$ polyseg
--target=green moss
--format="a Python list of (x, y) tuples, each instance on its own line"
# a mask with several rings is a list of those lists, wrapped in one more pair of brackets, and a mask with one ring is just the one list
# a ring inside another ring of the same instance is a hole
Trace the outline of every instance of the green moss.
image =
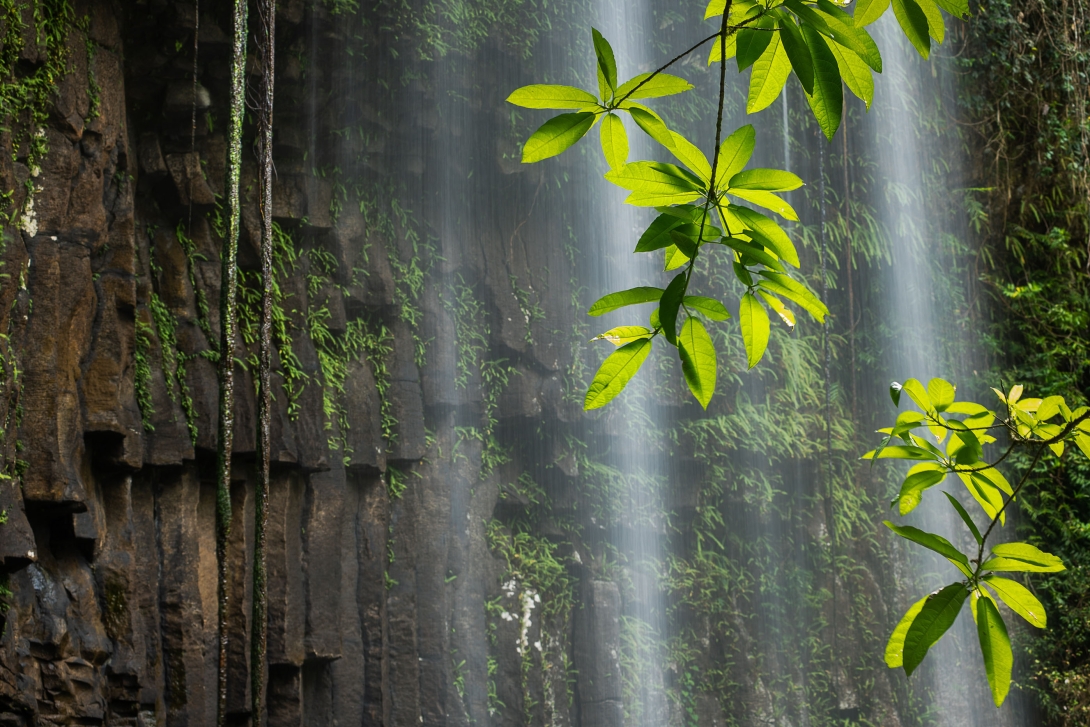
[(145, 431), (150, 432), (155, 430), (151, 420), (154, 410), (151, 392), (152, 376), (151, 362), (150, 358), (153, 329), (143, 321), (137, 320), (135, 326), (134, 357), (134, 388), (136, 400), (141, 412), (142, 423)]

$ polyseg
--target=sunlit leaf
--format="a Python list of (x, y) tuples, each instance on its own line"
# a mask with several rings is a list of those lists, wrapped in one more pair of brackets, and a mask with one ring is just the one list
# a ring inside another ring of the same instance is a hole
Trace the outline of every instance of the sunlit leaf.
[(664, 292), (660, 301), (659, 316), (663, 334), (671, 344), (676, 345), (677, 318), (687, 285), (687, 276), (684, 271), (675, 276)]
[(802, 25), (802, 32), (804, 39), (812, 54), (814, 78), (812, 94), (807, 94), (807, 98), (815, 117), (826, 137), (831, 140), (839, 127), (843, 113), (843, 88), (838, 64), (825, 38), (808, 22)]
[(791, 65), (778, 33), (773, 33), (771, 41), (759, 58), (754, 63), (751, 73), (746, 106), (746, 112), (752, 114), (764, 109), (778, 98), (791, 72)]
[(947, 492), (943, 492), (952, 506), (958, 514), (973, 536), (978, 546), (984, 541), (975, 523), (959, 501)]
[(797, 15), (804, 23), (823, 35), (860, 56), (867, 56), (867, 50), (859, 40), (854, 28), (850, 22), (844, 22), (839, 16), (820, 11), (798, 0), (785, 0), (784, 5)]
[(649, 354), (652, 345), (650, 339), (640, 339), (620, 347), (607, 358), (598, 370), (586, 394), (584, 405), (585, 411), (602, 407), (618, 395), (643, 364)]
[(746, 70), (758, 59), (770, 43), (773, 33), (767, 30), (772, 23), (770, 18), (763, 18), (757, 27), (740, 29), (737, 33), (737, 44), (736, 59), (739, 73)]
[[(722, 41), (721, 37), (716, 37), (710, 50), (708, 60), (708, 65), (724, 60), (722, 50)], [(726, 50), (726, 60), (735, 57), (737, 49), (737, 34), (732, 34), (728, 36)]]
[(902, 386), (903, 391), (908, 394), (913, 401), (922, 410), (927, 413), (933, 412), (935, 408), (924, 386), (916, 379), (912, 378), (905, 381)]
[(814, 93), (814, 72), (812, 56), (799, 27), (791, 16), (781, 12), (779, 16), (780, 35), (782, 43), (797, 77), (808, 95)]
[(911, 469), (903, 482), (897, 499), (900, 516), (905, 516), (919, 505), (924, 491), (942, 482), (946, 476), (946, 470), (936, 466), (924, 463), (915, 466)]
[(597, 72), (602, 101), (609, 99), (617, 85), (617, 69), (614, 54), (610, 45), (598, 30), (592, 28), (592, 38), (597, 61)]
[(761, 359), (767, 347), (770, 333), (770, 323), (767, 312), (763, 306), (753, 294), (746, 292), (740, 301), (739, 316), (743, 340), (747, 354), (747, 362), (748, 368), (753, 368)]
[(692, 84), (682, 78), (664, 73), (660, 73), (643, 82), (651, 76), (650, 72), (638, 75), (621, 85), (616, 91), (616, 97), (633, 99), (656, 98), (682, 93), (693, 88)]
[(909, 629), (926, 602), (928, 597), (925, 596), (911, 606), (894, 629), (887, 643), (884, 658), (888, 667), (895, 668), (903, 666), (903, 653), (905, 638)]
[(881, 55), (877, 46), (870, 34), (861, 26), (857, 25), (855, 19), (841, 8), (829, 0), (817, 0), (816, 8), (824, 15), (837, 22), (838, 27), (845, 29), (854, 35), (858, 46), (846, 45), (845, 47), (853, 51), (849, 55), (857, 55), (869, 68), (878, 73), (882, 73), (882, 62)]
[(1013, 658), (1009, 637), (1004, 623), (996, 607), (990, 599), (980, 599), (977, 609), (977, 632), (986, 672), (994, 703), (997, 707), (1001, 706), (1007, 695), (1010, 687)]
[(591, 94), (583, 90), (574, 87), (559, 85), (529, 85), (516, 90), (507, 98), (508, 102), (521, 107), (537, 109), (580, 109), (597, 104), (597, 99)]
[(796, 324), (795, 314), (785, 306), (781, 300), (775, 296), (763, 290), (758, 290), (757, 293), (766, 302), (788, 327), (793, 329)]
[(887, 520), (883, 522), (888, 528), (898, 535), (944, 556), (968, 576), (972, 573), (968, 557), (955, 548), (950, 542), (941, 536), (921, 530), (912, 526), (898, 526)]
[(671, 231), (680, 230), (691, 237), (695, 237), (699, 232), (699, 228), (685, 219), (670, 214), (664, 213), (658, 216), (641, 236), (634, 252), (648, 252), (665, 248), (673, 243), (670, 235)]
[(650, 109), (634, 103), (627, 102), (620, 107), (627, 110), (639, 127), (653, 139), (669, 149), (673, 144), (673, 136), (659, 115)]
[[(989, 518), (993, 518), (1001, 511), (1003, 500), (1001, 493), (990, 481), (976, 473), (970, 473), (958, 472), (959, 477), (965, 485), (969, 492), (981, 507)], [(1005, 521), (1005, 511), (1001, 517), (1001, 521)]]
[(716, 299), (704, 296), (692, 296), (686, 295), (683, 300), (683, 303), (686, 308), (697, 311), (711, 320), (720, 321), (730, 319), (730, 313), (722, 303)]
[(944, 23), (939, 7), (934, 0), (915, 0), (927, 18), (929, 35), (939, 43), (943, 43), (945, 30)]
[(944, 10), (954, 16), (963, 19), (969, 15), (969, 9), (968, 0), (936, 0), (937, 4)]
[(803, 186), (802, 180), (796, 175), (790, 172), (781, 170), (760, 168), (755, 168), (742, 171), (731, 177), (728, 184), (732, 194), (735, 189), (775, 191), (787, 192)]
[(675, 245), (671, 245), (665, 249), (664, 258), (664, 271), (671, 271), (688, 264), (689, 258), (682, 253)]
[(890, 5), (890, 0), (857, 0), (855, 5), (854, 18), (856, 27), (863, 27), (876, 21), (883, 15)]
[(592, 305), (588, 311), (588, 315), (597, 316), (631, 305), (659, 301), (663, 293), (662, 289), (654, 287), (641, 286), (622, 291), (611, 293), (602, 297)]
[(561, 153), (573, 145), (586, 134), (593, 125), (596, 117), (593, 113), (583, 112), (581, 113), (562, 114), (551, 119), (544, 124), (528, 139), (523, 148), (522, 163), (534, 163)]
[(684, 165), (694, 172), (706, 182), (710, 180), (711, 166), (703, 152), (692, 143), (676, 132), (671, 132), (674, 143), (670, 150)]
[(760, 207), (770, 210), (791, 221), (799, 221), (797, 214), (790, 204), (773, 193), (761, 190), (740, 190), (730, 190), (731, 195), (750, 202)]
[(925, 59), (929, 57), (930, 51), (930, 42), (928, 22), (925, 13), (914, 0), (892, 0), (892, 6), (897, 20), (905, 34), (917, 50)]
[(714, 345), (702, 322), (698, 318), (690, 317), (686, 319), (678, 338), (678, 343), (684, 377), (691, 391), (702, 407), (706, 409), (715, 389), (717, 370), (717, 359)]
[(829, 47), (835, 58), (843, 81), (854, 94), (863, 101), (868, 109), (873, 101), (874, 91), (874, 83), (871, 70), (861, 58), (852, 52), (842, 49), (836, 44), (831, 44)]
[(723, 237), (720, 242), (742, 254), (749, 260), (748, 264), (758, 263), (763, 264), (771, 269), (782, 272), (786, 269), (776, 258), (775, 255), (768, 252), (766, 247), (762, 245), (757, 245), (737, 237)]
[[(606, 174), (605, 178), (613, 184), (633, 192), (626, 201), (630, 204), (645, 206), (653, 206), (690, 201), (700, 196), (700, 181), (693, 175), (671, 164), (657, 162), (639, 161), (627, 164)], [(655, 199), (667, 200), (663, 202), (654, 202)]]
[(744, 168), (749, 161), (753, 153), (755, 145), (755, 132), (752, 125), (747, 124), (739, 128), (732, 133), (721, 143), (715, 183), (717, 188), (722, 188), (725, 181), (729, 179)]
[(643, 326), (618, 326), (594, 337), (591, 341), (605, 340), (611, 343), (615, 346), (620, 346), (642, 338), (647, 338), (652, 334), (652, 330)]
[(991, 574), (982, 578), (997, 594), (1002, 601), (1013, 611), (1021, 616), (1032, 625), (1038, 628), (1047, 628), (1047, 616), (1043, 604), (1024, 586), (1016, 581)]
[(627, 163), (629, 148), (627, 135), (622, 121), (617, 115), (610, 113), (604, 118), (600, 131), (600, 138), (604, 156), (611, 169), (616, 169)]
[(929, 596), (906, 633), (903, 652), (903, 668), (909, 676), (920, 664), (931, 646), (938, 641), (954, 622), (968, 595), (968, 591), (963, 583), (952, 584)]
[(758, 272), (764, 279), (759, 282), (759, 286), (785, 297), (799, 305), (818, 321), (823, 322), (828, 310), (822, 301), (804, 286), (800, 283), (784, 274), (763, 270)]
[(1058, 572), (1066, 569), (1060, 557), (1046, 553), (1027, 543), (1006, 543), (992, 547), (993, 557), (982, 564), (982, 569), (998, 571), (1038, 572)]

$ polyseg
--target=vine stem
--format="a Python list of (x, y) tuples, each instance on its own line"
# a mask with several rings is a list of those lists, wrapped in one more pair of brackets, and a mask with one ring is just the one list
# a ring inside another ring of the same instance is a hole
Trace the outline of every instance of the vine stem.
[(272, 188), (273, 162), (272, 158), (274, 83), (275, 29), (275, 0), (260, 0), (257, 5), (261, 24), (263, 88), (259, 117), (259, 151), (261, 246), (260, 252), (262, 283), (259, 358), (258, 436), (257, 441), (259, 476), (255, 496), (255, 537), (253, 571), (253, 598), (251, 652), (251, 723), (258, 727), (264, 724), (264, 700), (266, 675), (267, 617), (267, 587), (266, 564), (268, 505), (270, 485), (271, 355), (272, 287)]
[(220, 376), (217, 475), (217, 522), (218, 610), (217, 708), (216, 727), (225, 727), (227, 707), (227, 685), (229, 582), (227, 554), (232, 512), (230, 493), (234, 427), (234, 351), (237, 334), (237, 251), (241, 220), (240, 187), (242, 130), (244, 115), (247, 18), (247, 0), (234, 0), (227, 183), (228, 211), (228, 228), (221, 255)]

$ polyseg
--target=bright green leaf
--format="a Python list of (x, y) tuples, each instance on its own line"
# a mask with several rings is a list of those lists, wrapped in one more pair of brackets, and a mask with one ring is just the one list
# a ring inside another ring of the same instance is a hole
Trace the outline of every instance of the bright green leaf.
[(682, 253), (675, 245), (671, 245), (665, 249), (664, 258), (664, 271), (671, 271), (688, 264), (689, 258)]
[(1008, 543), (994, 546), (992, 550), (993, 557), (982, 564), (982, 569), (998, 571), (1040, 572), (1057, 572), (1065, 570), (1065, 566), (1059, 557), (1042, 551), (1035, 547), (1026, 543)]
[(757, 293), (773, 310), (788, 327), (793, 329), (796, 324), (795, 314), (785, 306), (781, 300), (775, 296), (763, 290), (758, 290)]
[(893, 9), (898, 22), (905, 34), (918, 51), (925, 59), (929, 57), (930, 51), (930, 42), (928, 21), (924, 12), (914, 0), (892, 0)]
[(608, 341), (615, 346), (620, 346), (642, 338), (647, 338), (652, 334), (652, 330), (643, 326), (617, 326), (591, 339), (591, 342), (602, 340)]
[(905, 638), (909, 629), (926, 602), (928, 597), (924, 597), (912, 605), (904, 615), (893, 631), (887, 643), (885, 651), (885, 662), (889, 668), (903, 667), (903, 653)]
[(618, 395), (643, 364), (649, 354), (652, 345), (649, 339), (643, 338), (622, 346), (607, 357), (597, 372), (586, 394), (584, 405), (585, 411), (602, 407)]
[(770, 323), (767, 312), (763, 306), (753, 294), (746, 292), (740, 301), (739, 316), (743, 340), (747, 354), (747, 362), (748, 368), (753, 368), (761, 359), (767, 347), (770, 333)]
[(938, 641), (954, 622), (968, 595), (968, 591), (963, 583), (952, 584), (929, 596), (906, 633), (903, 654), (903, 668), (909, 676), (920, 664), (931, 646)]
[(761, 56), (754, 63), (751, 73), (746, 108), (748, 115), (767, 108), (779, 96), (791, 71), (791, 65), (778, 33), (772, 33), (773, 37)]
[(684, 377), (691, 391), (705, 410), (715, 390), (717, 371), (717, 360), (714, 345), (702, 322), (698, 318), (690, 317), (686, 319), (678, 338), (678, 343)]
[(741, 199), (748, 201), (756, 205), (770, 210), (791, 221), (799, 221), (797, 214), (790, 204), (773, 193), (761, 190), (731, 190), (730, 194)]
[(675, 276), (664, 292), (660, 300), (659, 315), (663, 333), (667, 339), (672, 345), (676, 345), (677, 318), (687, 285), (687, 276), (684, 271)]
[(691, 237), (695, 238), (699, 233), (699, 228), (683, 219), (667, 213), (663, 213), (658, 216), (641, 236), (634, 252), (649, 252), (667, 247), (673, 243), (670, 235), (671, 231), (678, 230)]
[(964, 572), (968, 570), (967, 576), (972, 572), (968, 557), (959, 551), (947, 540), (941, 536), (923, 531), (912, 526), (898, 526), (887, 520), (883, 522), (888, 528), (901, 537), (908, 539), (947, 558)]
[(699, 312), (711, 320), (720, 321), (730, 319), (730, 313), (721, 302), (713, 298), (702, 296), (687, 296), (684, 297), (683, 303), (685, 307)]
[(954, 509), (972, 534), (978, 546), (984, 541), (975, 523), (959, 501), (947, 492), (943, 492)]
[(934, 0), (916, 0), (927, 19), (929, 35), (939, 43), (943, 43), (945, 30), (944, 23), (941, 13), (938, 6)]
[(813, 93), (806, 96), (816, 118), (826, 137), (831, 140), (839, 127), (843, 113), (843, 90), (839, 67), (826, 39), (809, 23), (803, 23), (802, 32), (804, 39), (812, 54), (814, 76)]
[(936, 378), (932, 378), (927, 385), (927, 389), (929, 397), (935, 409), (940, 412), (944, 412), (954, 401), (956, 393), (956, 387), (950, 383), (942, 379)]
[(592, 38), (597, 60), (597, 68), (600, 91), (603, 102), (609, 99), (617, 85), (617, 69), (614, 54), (610, 45), (598, 30), (592, 28)]
[(775, 191), (787, 192), (803, 186), (802, 180), (796, 175), (787, 171), (761, 168), (755, 168), (742, 171), (731, 177), (727, 184), (732, 194), (735, 189)]
[(935, 465), (921, 464), (913, 467), (902, 484), (898, 498), (899, 515), (905, 516), (918, 506), (925, 490), (938, 484), (946, 478), (946, 471), (942, 469), (937, 469)]
[(523, 148), (522, 163), (534, 163), (561, 153), (573, 145), (586, 134), (595, 122), (595, 113), (578, 113), (562, 114), (551, 119), (541, 126), (527, 141)]
[(830, 44), (830, 49), (836, 60), (843, 81), (854, 94), (863, 101), (868, 109), (873, 101), (874, 91), (874, 83), (871, 70), (865, 62), (856, 54), (841, 48), (836, 44)]
[(673, 135), (659, 115), (650, 109), (634, 103), (627, 102), (620, 107), (628, 111), (639, 127), (653, 139), (669, 149), (673, 144)]
[(763, 270), (758, 273), (765, 279), (759, 282), (760, 286), (785, 297), (799, 305), (818, 321), (823, 323), (828, 310), (822, 301), (802, 284), (786, 275), (770, 271)]
[(963, 19), (969, 15), (969, 9), (968, 0), (936, 0), (937, 4), (944, 10), (954, 16)]
[(764, 245), (758, 245), (734, 236), (721, 238), (720, 242), (745, 256), (743, 260), (745, 264), (759, 263), (782, 273), (785, 269), (776, 258), (774, 254), (769, 253)]
[(592, 94), (574, 87), (559, 85), (529, 85), (516, 90), (507, 98), (508, 102), (521, 107), (537, 109), (580, 109), (597, 104), (597, 100)]
[(695, 176), (671, 164), (638, 160), (606, 173), (605, 178), (613, 184), (633, 192), (626, 200), (629, 204), (644, 206), (654, 206), (691, 201), (700, 196), (701, 183)]
[(721, 144), (716, 173), (716, 187), (722, 188), (724, 182), (743, 169), (750, 159), (753, 153), (755, 145), (755, 132), (752, 125), (747, 124), (739, 128), (729, 135)]
[(694, 172), (706, 183), (710, 180), (711, 166), (703, 152), (692, 143), (676, 132), (671, 132), (674, 143), (670, 150), (684, 165)]
[(857, 0), (854, 13), (855, 26), (861, 28), (878, 20), (890, 6), (890, 0)]
[(1013, 611), (1021, 616), (1032, 625), (1038, 628), (1047, 628), (1047, 616), (1043, 604), (1024, 586), (1016, 581), (991, 574), (982, 578), (998, 595), (1003, 602)]
[(610, 113), (604, 118), (600, 131), (600, 137), (603, 153), (611, 169), (616, 169), (626, 164), (629, 152), (629, 145), (627, 135), (622, 121), (617, 115)]
[(643, 286), (608, 294), (594, 303), (587, 312), (589, 316), (598, 316), (631, 305), (659, 301), (663, 292), (661, 288)]
[(990, 599), (980, 599), (977, 608), (977, 628), (979, 641), (990, 688), (996, 708), (1001, 706), (1009, 691), (1011, 680), (1013, 656), (1007, 629), (996, 607)]
[(645, 98), (657, 98), (682, 93), (693, 88), (692, 84), (682, 78), (664, 73), (660, 73), (652, 77), (650, 73), (642, 73), (621, 85), (616, 91), (616, 98), (640, 99)]
[[(716, 37), (709, 53), (708, 64), (709, 66), (716, 62), (719, 62), (723, 60), (721, 37)], [(735, 57), (737, 49), (737, 34), (732, 34), (728, 36), (726, 49), (726, 59)]]

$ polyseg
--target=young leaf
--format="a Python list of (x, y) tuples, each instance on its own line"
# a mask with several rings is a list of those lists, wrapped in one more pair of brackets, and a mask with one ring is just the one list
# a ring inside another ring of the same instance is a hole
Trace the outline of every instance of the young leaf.
[(903, 654), (905, 638), (909, 629), (929, 597), (925, 596), (911, 606), (894, 629), (887, 643), (884, 656), (887, 667), (894, 668), (903, 666)]
[(989, 585), (1009, 608), (1037, 628), (1047, 628), (1047, 617), (1043, 604), (1024, 586), (1016, 581), (991, 574), (984, 576), (981, 580)]
[(841, 48), (836, 43), (829, 46), (837, 62), (841, 77), (850, 90), (859, 98), (864, 101), (866, 108), (869, 109), (874, 97), (874, 83), (870, 67), (857, 55)]
[(947, 540), (941, 536), (926, 532), (912, 526), (898, 526), (889, 521), (882, 522), (897, 535), (912, 541), (945, 557), (957, 566), (968, 576), (973, 572), (967, 556), (959, 551)]
[(671, 344), (676, 346), (677, 317), (684, 295), (687, 284), (687, 277), (684, 271), (675, 276), (664, 292), (660, 300), (659, 315), (663, 333)]
[(643, 286), (608, 294), (594, 303), (587, 312), (589, 316), (598, 316), (631, 305), (657, 301), (662, 297), (663, 289)]
[(722, 188), (724, 182), (743, 169), (750, 159), (755, 148), (755, 132), (752, 125), (747, 124), (739, 128), (732, 133), (721, 144), (715, 183), (717, 188)]
[(616, 169), (627, 163), (629, 148), (627, 136), (623, 123), (616, 114), (610, 113), (604, 119), (600, 130), (602, 150), (606, 160), (611, 169)]
[(650, 109), (634, 103), (627, 102), (620, 107), (627, 110), (639, 127), (653, 139), (667, 148), (671, 148), (674, 142), (672, 133), (666, 126), (661, 117)]
[(561, 153), (573, 145), (586, 134), (595, 122), (596, 115), (587, 112), (558, 115), (546, 122), (528, 139), (523, 148), (522, 163), (534, 163)]
[(861, 28), (878, 20), (890, 6), (890, 0), (857, 0), (854, 15), (855, 27)]
[(982, 537), (976, 525), (965, 509), (958, 500), (948, 493), (944, 491), (943, 493), (964, 523), (970, 531), (979, 546), (983, 541)]
[(825, 38), (809, 22), (803, 22), (802, 27), (802, 35), (812, 54), (814, 75), (813, 92), (807, 95), (807, 99), (819, 124), (827, 138), (831, 140), (837, 131), (843, 115), (843, 88), (838, 64)]
[(920, 6), (913, 0), (892, 0), (892, 4), (895, 15), (906, 36), (924, 59), (928, 58), (930, 53), (930, 39), (927, 18)]
[(791, 71), (791, 65), (778, 33), (772, 33), (773, 37), (761, 56), (755, 62), (752, 67), (746, 107), (747, 114), (753, 114), (769, 106), (780, 94)]
[(911, 674), (920, 664), (931, 646), (938, 641), (954, 622), (968, 595), (968, 591), (963, 583), (952, 584), (929, 596), (906, 633), (903, 654), (903, 667), (907, 675)]
[(786, 307), (780, 299), (762, 290), (758, 290), (757, 293), (766, 302), (788, 327), (793, 329), (796, 324), (796, 320), (793, 312)]
[(743, 199), (766, 209), (770, 210), (791, 221), (799, 221), (798, 216), (794, 209), (783, 199), (770, 192), (759, 190), (748, 190), (740, 189), (730, 191), (731, 195)]
[(529, 85), (513, 91), (507, 99), (508, 102), (521, 107), (537, 109), (580, 109), (597, 104), (597, 99), (591, 94), (583, 90), (574, 87), (559, 85)]
[(946, 478), (946, 471), (942, 469), (936, 469), (937, 465), (920, 464), (912, 467), (902, 485), (897, 499), (899, 514), (905, 516), (917, 507), (922, 499), (922, 495), (925, 490), (938, 484)]
[(1007, 543), (994, 546), (992, 550), (993, 557), (982, 564), (983, 569), (997, 571), (1043, 572), (1057, 572), (1065, 570), (1065, 566), (1059, 557), (1042, 551), (1033, 546), (1026, 543)]
[(763, 270), (758, 272), (764, 279), (759, 282), (760, 286), (785, 297), (796, 303), (808, 312), (819, 322), (823, 322), (828, 310), (824, 303), (819, 299), (802, 284), (783, 274)]
[(610, 45), (597, 29), (592, 29), (593, 43), (597, 59), (597, 67), (600, 91), (603, 102), (609, 99), (617, 85), (617, 69), (614, 54)]
[[(759, 58), (768, 46), (774, 33), (765, 28), (769, 23), (763, 21), (758, 27), (741, 29), (737, 33), (737, 47), (736, 58), (739, 72), (746, 70)], [(763, 18), (762, 21), (768, 20)]]
[(740, 302), (739, 315), (741, 330), (746, 351), (748, 368), (753, 368), (761, 359), (767, 347), (770, 333), (770, 324), (767, 312), (755, 296), (747, 292), (743, 296)]
[(807, 95), (814, 94), (814, 72), (812, 56), (805, 42), (802, 32), (791, 17), (784, 12), (780, 16), (780, 31), (781, 41), (795, 73)]
[(693, 85), (684, 79), (665, 73), (659, 73), (645, 82), (643, 81), (650, 77), (651, 73), (642, 73), (621, 85), (616, 91), (616, 97), (632, 99), (655, 98), (678, 94), (692, 89)]
[(726, 320), (730, 318), (729, 312), (721, 302), (713, 298), (702, 296), (690, 296), (686, 295), (683, 300), (684, 306), (688, 308), (699, 312), (711, 320), (719, 321)]
[(611, 343), (615, 346), (620, 346), (642, 338), (647, 338), (652, 334), (652, 330), (643, 326), (617, 326), (591, 339), (591, 342), (601, 340), (605, 340)]
[(711, 174), (711, 166), (703, 152), (693, 144), (676, 132), (671, 132), (674, 143), (670, 150), (678, 160), (695, 173), (707, 184)]
[(620, 347), (610, 355), (606, 359), (598, 370), (585, 396), (584, 409), (588, 411), (605, 405), (620, 393), (646, 360), (652, 345), (649, 339), (643, 338)]
[(1009, 637), (1004, 623), (996, 607), (990, 599), (981, 598), (977, 606), (977, 632), (989, 684), (996, 708), (1001, 706), (1010, 689), (1013, 658)]
[(690, 316), (686, 320), (678, 337), (678, 343), (684, 377), (691, 391), (702, 407), (706, 409), (715, 389), (717, 370), (716, 352), (711, 338), (700, 320)]
[(728, 183), (729, 190), (739, 189), (752, 190), (779, 191), (784, 192), (793, 190), (803, 186), (802, 180), (795, 174), (782, 170), (759, 168), (755, 168), (742, 171), (731, 177)]

